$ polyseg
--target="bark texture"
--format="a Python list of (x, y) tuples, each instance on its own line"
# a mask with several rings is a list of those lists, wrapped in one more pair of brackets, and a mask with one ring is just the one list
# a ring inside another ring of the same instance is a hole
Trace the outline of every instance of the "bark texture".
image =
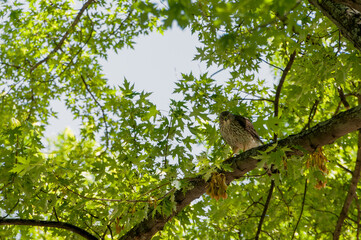
[(355, 47), (357, 49), (361, 52), (361, 1), (359, 0), (309, 0), (309, 2), (317, 8), (338, 27), (344, 37), (350, 41)]
[[(286, 153), (290, 156), (295, 155), (303, 156), (305, 151), (310, 153), (314, 151), (319, 147), (330, 144), (339, 138), (349, 133), (357, 130), (361, 128), (361, 106), (359, 106), (341, 113), (326, 121), (322, 122), (311, 128), (298, 134), (290, 136), (284, 139), (279, 141), (276, 149), (287, 146), (293, 150)], [(175, 194), (176, 210), (169, 216), (163, 216), (157, 213), (153, 218), (150, 211), (147, 218), (132, 228), (129, 232), (124, 235), (121, 239), (140, 239), (142, 240), (151, 239), (154, 234), (163, 229), (166, 222), (171, 220), (173, 216), (177, 215), (183, 208), (205, 193), (207, 183), (200, 177), (190, 182), (190, 186), (186, 189), (180, 189)], [(234, 157), (230, 158), (225, 161), (226, 164), (231, 164), (233, 171), (224, 173), (226, 176), (228, 185), (232, 181), (241, 177), (246, 173), (257, 167), (258, 160), (253, 157), (258, 156), (258, 151), (265, 151), (272, 143), (251, 149)], [(304, 151), (299, 150), (296, 146), (301, 147)]]

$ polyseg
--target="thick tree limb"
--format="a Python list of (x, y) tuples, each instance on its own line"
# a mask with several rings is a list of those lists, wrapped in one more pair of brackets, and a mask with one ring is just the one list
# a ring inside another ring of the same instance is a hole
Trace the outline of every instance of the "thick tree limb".
[[(287, 146), (293, 150), (291, 152), (287, 152), (288, 156), (295, 155), (303, 156), (304, 152), (293, 147), (298, 146), (310, 153), (314, 151), (318, 147), (330, 144), (339, 138), (351, 132), (358, 130), (361, 126), (361, 106), (359, 106), (341, 113), (326, 121), (322, 122), (311, 128), (298, 134), (290, 136), (284, 139), (279, 141), (276, 149)], [(157, 212), (153, 218), (150, 211), (148, 217), (134, 227), (120, 239), (150, 239), (154, 234), (163, 229), (166, 222), (170, 220), (182, 210), (186, 206), (205, 193), (207, 183), (200, 177), (190, 182), (190, 186), (185, 189), (181, 189), (175, 192), (175, 198), (176, 210), (169, 216), (163, 216)], [(233, 172), (224, 172), (228, 184), (232, 181), (241, 177), (246, 173), (257, 167), (258, 160), (253, 157), (258, 156), (258, 151), (264, 151), (273, 143), (271, 143), (247, 151), (226, 160), (225, 163), (231, 165)]]
[(348, 39), (360, 52), (361, 50), (361, 20), (360, 22), (361, 1), (359, 0), (309, 0), (310, 3), (316, 7), (328, 18), (338, 27), (344, 37)]
[(19, 225), (34, 226), (49, 227), (65, 229), (75, 233), (78, 234), (86, 239), (91, 240), (97, 240), (99, 239), (88, 232), (78, 227), (68, 223), (63, 222), (51, 221), (46, 221), (30, 219), (0, 219), (0, 225)]
[(350, 7), (360, 12), (361, 12), (361, 0), (333, 0), (336, 2)]

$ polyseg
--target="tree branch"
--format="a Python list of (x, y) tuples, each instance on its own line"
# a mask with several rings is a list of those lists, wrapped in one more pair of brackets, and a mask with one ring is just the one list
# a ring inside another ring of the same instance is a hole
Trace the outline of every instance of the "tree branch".
[[(276, 92), (274, 103), (274, 116), (277, 117), (278, 117), (279, 109), (279, 103), (281, 91), (285, 80), (287, 75), (291, 68), (293, 64), (296, 54), (296, 49), (291, 55), (289, 60), (284, 70), (283, 71), (280, 81), (277, 87)], [(273, 141), (276, 142), (277, 140), (277, 135), (275, 132)]]
[(305, 181), (305, 185), (303, 197), (301, 210), (298, 220), (294, 229), (294, 231), (292, 235), (292, 239), (290, 240), (294, 239), (295, 234), (297, 230), (298, 226), (302, 216), (305, 203), (306, 196), (307, 190), (307, 178)]
[(350, 104), (349, 104), (343, 91), (342, 87), (338, 87), (337, 90), (338, 90), (340, 99), (342, 103), (347, 110), (350, 108)]
[(361, 1), (359, 0), (334, 0), (335, 2), (345, 5), (354, 9), (360, 12), (361, 12)]
[(278, 116), (279, 108), (279, 101), (281, 92), (283, 85), (284, 82), (288, 73), (292, 66), (296, 55), (296, 51), (294, 51), (290, 56), (290, 58), (284, 70), (283, 71), (280, 81), (277, 87), (276, 92), (274, 104), (274, 109), (276, 118)]
[[(361, 105), (336, 115), (327, 121), (322, 122), (311, 128), (298, 134), (290, 136), (282, 140), (278, 141), (278, 145), (275, 150), (287, 146), (293, 150), (286, 153), (288, 156), (297, 155), (302, 156), (307, 152), (311, 153), (318, 147), (333, 143), (337, 139), (351, 132), (358, 130), (361, 126)], [(134, 226), (131, 230), (121, 237), (121, 239), (138, 239), (144, 240), (149, 239), (159, 231), (163, 229), (164, 225), (194, 200), (198, 198), (205, 193), (207, 184), (200, 175), (199, 177), (189, 182), (186, 189), (179, 189), (174, 194), (174, 199), (176, 207), (171, 216), (165, 216), (158, 213), (152, 215), (152, 209), (149, 211), (148, 216), (142, 221)], [(264, 151), (274, 143), (270, 143), (256, 148), (251, 149), (236, 156), (228, 159), (224, 163), (232, 167), (233, 171), (229, 172), (224, 172), (227, 184), (242, 177), (243, 175), (257, 167), (258, 160), (254, 158), (256, 157), (259, 151)], [(305, 150), (301, 152), (300, 148)], [(299, 145), (299, 148), (294, 147)]]
[[(352, 1), (348, 0), (324, 0), (320, 1), (316, 0), (307, 0), (317, 8), (338, 27), (344, 37), (350, 41), (360, 52), (361, 50), (361, 33), (360, 20), (358, 16), (359, 12), (355, 11), (346, 6), (350, 6), (359, 11), (361, 10), (361, 4), (359, 0)], [(354, 4), (349, 4), (354, 1)]]
[(37, 68), (37, 67), (43, 63), (48, 61), (52, 56), (54, 54), (59, 50), (73, 29), (78, 23), (80, 20), (80, 19), (84, 12), (95, 0), (88, 0), (82, 7), (78, 13), (74, 20), (59, 42), (51, 52), (43, 59), (31, 67), (30, 72), (31, 72)]
[(359, 240), (360, 227), (361, 213), (360, 203), (356, 192), (355, 197), (356, 204), (357, 210), (357, 226), (356, 239)]
[[(352, 202), (356, 195), (356, 191), (358, 182), (360, 180), (361, 174), (361, 129), (359, 129), (358, 136), (358, 149), (356, 163), (355, 169), (353, 172), (351, 181), (348, 193), (343, 206), (339, 217), (333, 234), (333, 238), (334, 240), (338, 240), (340, 236), (341, 232), (342, 226), (346, 217), (350, 206)], [(359, 98), (359, 104), (361, 107), (361, 98)]]
[(72, 232), (78, 234), (86, 239), (91, 240), (98, 240), (98, 238), (97, 238), (88, 232), (74, 225), (68, 223), (62, 222), (52, 221), (48, 221), (29, 219), (0, 219), (0, 225), (16, 225), (35, 226), (48, 227), (59, 228), (71, 231)]
[(260, 219), (257, 232), (255, 238), (255, 240), (257, 240), (259, 239), (259, 235), (261, 231), (263, 222), (266, 215), (267, 210), (269, 206), (272, 195), (274, 189), (275, 183), (276, 182), (272, 179), (271, 181), (271, 185), (269, 191), (264, 208)]
[(100, 109), (102, 113), (102, 117), (105, 127), (106, 146), (105, 152), (106, 151), (107, 151), (109, 147), (109, 135), (108, 126), (106, 118), (105, 112), (102, 105), (98, 102), (96, 98), (90, 89), (88, 84), (86, 82), (83, 76), (81, 74), (80, 76), (81, 78), (83, 83), (85, 86), (86, 90), (91, 96), (94, 101), (98, 106)]

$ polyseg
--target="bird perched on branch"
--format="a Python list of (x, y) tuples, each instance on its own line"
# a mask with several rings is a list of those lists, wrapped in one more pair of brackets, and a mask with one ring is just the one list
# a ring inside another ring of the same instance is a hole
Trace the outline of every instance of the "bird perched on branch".
[(259, 136), (255, 130), (250, 120), (242, 116), (233, 114), (227, 111), (225, 111), (220, 114), (219, 118), (220, 132), (227, 144), (231, 146), (234, 154), (238, 154), (240, 150), (245, 151), (252, 148), (262, 145), (262, 142)]

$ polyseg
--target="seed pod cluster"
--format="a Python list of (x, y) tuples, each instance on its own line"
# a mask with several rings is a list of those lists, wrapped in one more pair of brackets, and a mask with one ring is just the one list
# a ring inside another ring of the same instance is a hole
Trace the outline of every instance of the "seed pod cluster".
[(212, 173), (212, 175), (209, 182), (208, 183), (206, 193), (214, 199), (218, 201), (221, 198), (226, 199), (228, 196), (226, 191), (228, 186), (227, 186), (226, 182), (226, 178), (224, 174), (222, 173)]
[[(311, 168), (310, 167), (319, 169), (324, 175), (325, 176), (327, 175), (329, 171), (328, 170), (326, 164), (328, 161), (326, 157), (323, 153), (322, 148), (317, 148), (315, 152), (311, 154), (307, 160), (306, 165), (307, 168)], [(318, 180), (316, 185), (315, 186), (316, 189), (320, 189), (325, 187), (327, 182), (327, 180)]]

